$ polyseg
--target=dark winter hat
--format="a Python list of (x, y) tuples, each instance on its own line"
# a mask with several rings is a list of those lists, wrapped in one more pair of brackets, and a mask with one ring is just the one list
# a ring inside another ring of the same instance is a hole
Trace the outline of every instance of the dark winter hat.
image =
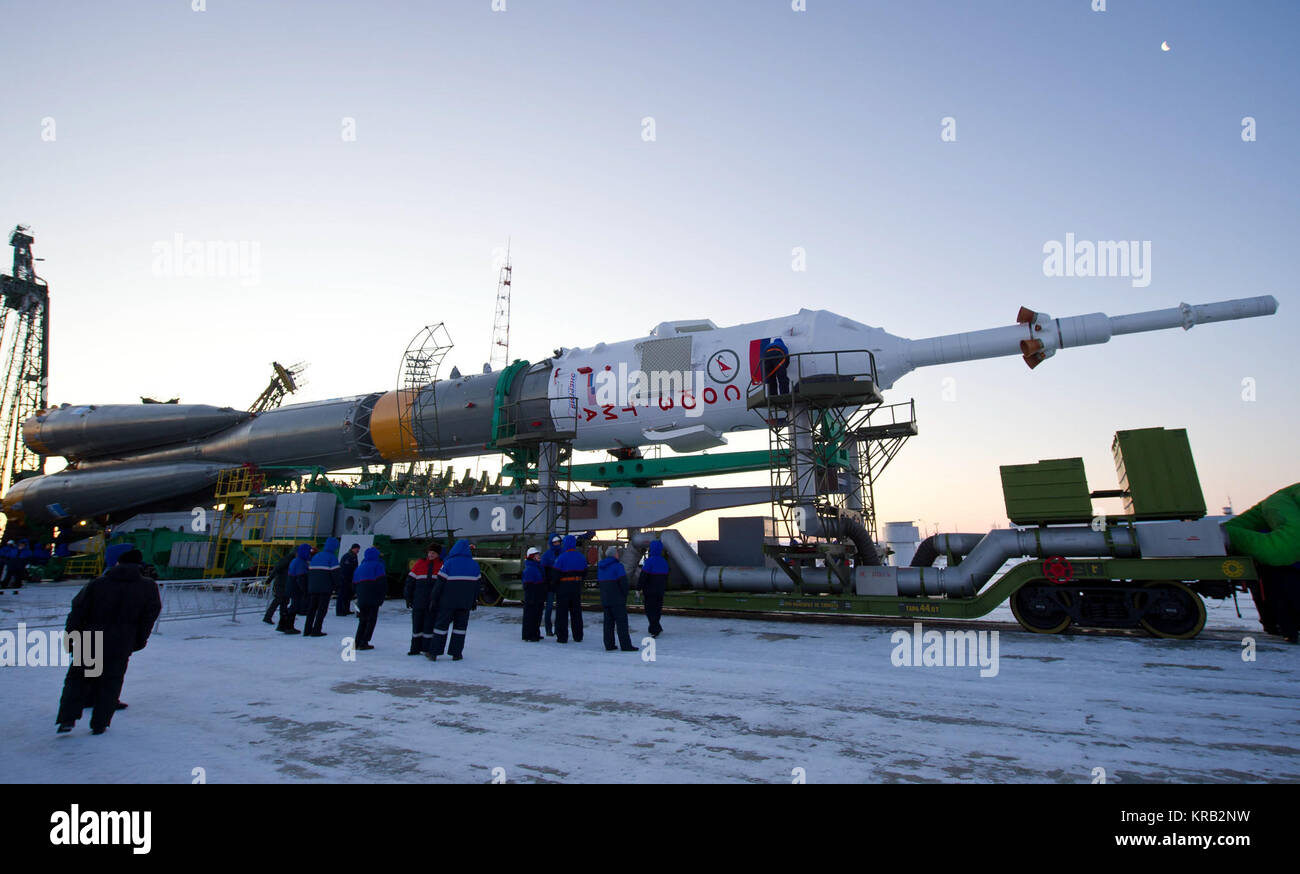
[(349, 550), (358, 550), (360, 549), (360, 545), (355, 543), (350, 546)]
[(131, 549), (119, 556), (118, 561), (119, 564), (127, 563), (138, 564), (142, 564), (144, 559), (140, 550), (136, 549)]

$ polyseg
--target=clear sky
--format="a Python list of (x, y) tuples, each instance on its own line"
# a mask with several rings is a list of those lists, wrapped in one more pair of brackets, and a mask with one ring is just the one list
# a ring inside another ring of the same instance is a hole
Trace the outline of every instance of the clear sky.
[[(822, 307), (912, 338), (1010, 324), (1021, 304), (1056, 315), (1124, 312), (1270, 293), (1282, 306), (1273, 318), (1114, 339), (1105, 346), (1063, 352), (1031, 373), (1015, 358), (918, 371), (898, 383), (891, 400), (916, 399), (921, 431), (885, 475), (878, 496), (882, 519), (919, 519), (947, 530), (1005, 524), (997, 465), (1083, 455), (1093, 489), (1115, 487), (1109, 440), (1117, 428), (1188, 427), (1209, 504), (1243, 507), (1300, 478), (1296, 280), (1300, 5), (1293, 2), (1149, 2), (1073, 0), (860, 2), (812, 0), (798, 13), (788, 0), (613, 2), (546, 0), (387, 2), (208, 0), (200, 13), (187, 0), (13, 4), (5, 26), (2, 221), (31, 223), (52, 295), (52, 402), (133, 402), (143, 395), (246, 407), (267, 382), (270, 360), (309, 362), (303, 400), (391, 388), (405, 344), (423, 324), (445, 320), (456, 345), (449, 361), (476, 371), (488, 357), (495, 287), (494, 250), (511, 237), (516, 274), (511, 353), (537, 361), (555, 348), (640, 336), (661, 319), (710, 317), (721, 326)], [(1151, 241), (1151, 279), (1045, 277), (1043, 245), (1070, 233), (1082, 240)], [(182, 240), (256, 242), (260, 262), (244, 278), (159, 271), (154, 245)], [(791, 270), (793, 248), (806, 249), (806, 271)], [(941, 141), (943, 118), (955, 119), (956, 141)], [(1243, 117), (1254, 117), (1256, 140), (1243, 142)], [(654, 118), (655, 140), (643, 139), (644, 118)]]

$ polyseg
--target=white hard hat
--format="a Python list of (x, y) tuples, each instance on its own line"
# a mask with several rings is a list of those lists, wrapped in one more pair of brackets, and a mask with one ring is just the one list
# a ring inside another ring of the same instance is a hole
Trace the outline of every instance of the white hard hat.
[(540, 550), (536, 547), (530, 547), (527, 551), (526, 556), (540, 555)]

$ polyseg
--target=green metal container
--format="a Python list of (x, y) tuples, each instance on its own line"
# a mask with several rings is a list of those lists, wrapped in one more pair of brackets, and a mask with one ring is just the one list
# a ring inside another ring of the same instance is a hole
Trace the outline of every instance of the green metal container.
[(1031, 525), (1088, 521), (1094, 516), (1082, 458), (1041, 460), (1034, 464), (999, 466), (1008, 518), (1016, 525)]
[(1112, 445), (1120, 487), (1129, 493), (1125, 499), (1125, 512), (1138, 519), (1196, 519), (1205, 516), (1206, 505), (1185, 429), (1147, 428), (1117, 432)]

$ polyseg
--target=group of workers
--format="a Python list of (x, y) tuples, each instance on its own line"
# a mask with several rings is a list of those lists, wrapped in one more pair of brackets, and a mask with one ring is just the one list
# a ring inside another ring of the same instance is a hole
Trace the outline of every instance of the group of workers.
[(33, 544), (27, 538), (17, 540), (7, 540), (0, 548), (0, 588), (21, 588), (27, 578), (27, 569), (29, 565), (45, 565), (51, 560), (50, 548), (39, 542)]
[[(307, 543), (300, 544), (278, 562), (272, 572), (272, 599), (263, 618), (267, 624), (272, 624), (277, 609), (281, 615), (275, 630), (288, 635), (302, 634), (306, 637), (326, 637), (323, 624), (331, 596), (336, 596), (336, 615), (340, 617), (357, 615), (358, 625), (354, 640), (356, 650), (370, 650), (379, 608), (386, 596), (387, 572), (379, 550), (370, 546), (362, 556), (360, 544), (353, 544), (341, 559), (338, 555), (339, 540), (330, 536), (319, 550)], [(297, 615), (305, 616), (303, 630), (296, 628)], [(355, 599), (357, 611), (350, 609)]]
[[(568, 643), (571, 625), (573, 642), (583, 641), (582, 588), (589, 564), (574, 535), (562, 537), (552, 532), (546, 553), (533, 546), (527, 551), (523, 573), (524, 603), (522, 639), (531, 643), (543, 640), (542, 628), (559, 643)], [(604, 616), (603, 635), (606, 650), (639, 651), (631, 642), (628, 624), (627, 600), (631, 586), (619, 548), (611, 545), (596, 567)], [(662, 556), (662, 543), (653, 540), (639, 576), (649, 633), (656, 637), (663, 631), (660, 622), (669, 567)]]
[[(323, 622), (332, 594), (336, 598), (336, 616), (354, 615), (351, 606), (355, 598), (358, 620), (355, 649), (370, 650), (379, 608), (386, 596), (387, 572), (378, 549), (370, 547), (359, 561), (360, 546), (354, 543), (341, 559), (337, 557), (339, 539), (330, 537), (320, 550), (305, 542), (280, 561), (272, 572), (272, 599), (262, 620), (272, 625), (277, 609), (280, 615), (277, 632), (324, 638)], [(407, 575), (403, 595), (411, 616), (412, 630), (408, 655), (436, 659), (445, 652), (455, 660), (462, 660), (470, 612), (475, 609), (483, 578), (471, 544), (464, 539), (456, 541), (444, 560), (436, 543), (428, 546), (425, 556), (414, 562)], [(583, 641), (582, 591), (589, 564), (575, 537), (551, 533), (546, 553), (535, 547), (528, 549), (523, 568), (524, 603), (522, 640), (541, 641), (544, 633), (562, 643)], [(604, 617), (603, 637), (606, 650), (639, 651), (631, 642), (628, 624), (627, 601), (631, 585), (618, 548), (610, 546), (596, 568)], [(659, 541), (653, 541), (638, 577), (651, 636), (662, 634), (661, 616), (669, 569)], [(306, 617), (302, 631), (295, 626), (298, 615)]]
[[(299, 544), (292, 553), (282, 558), (271, 573), (272, 599), (262, 620), (273, 625), (276, 611), (281, 615), (275, 630), (288, 635), (301, 634), (305, 637), (326, 637), (323, 624), (331, 596), (335, 596), (337, 617), (358, 616), (353, 646), (360, 651), (376, 649), (372, 642), (380, 608), (387, 596), (387, 570), (378, 548), (370, 547), (361, 555), (360, 544), (353, 544), (341, 559), (337, 554), (339, 539), (330, 536), (319, 550), (307, 543)], [(458, 540), (443, 563), (434, 545), (409, 571), (405, 589), (406, 604), (412, 609), (413, 632), (410, 655), (424, 654), (434, 660), (446, 650), (455, 661), (462, 658), (469, 611), (475, 607), (481, 575), (467, 540)], [(295, 626), (298, 615), (305, 616), (301, 631)]]

